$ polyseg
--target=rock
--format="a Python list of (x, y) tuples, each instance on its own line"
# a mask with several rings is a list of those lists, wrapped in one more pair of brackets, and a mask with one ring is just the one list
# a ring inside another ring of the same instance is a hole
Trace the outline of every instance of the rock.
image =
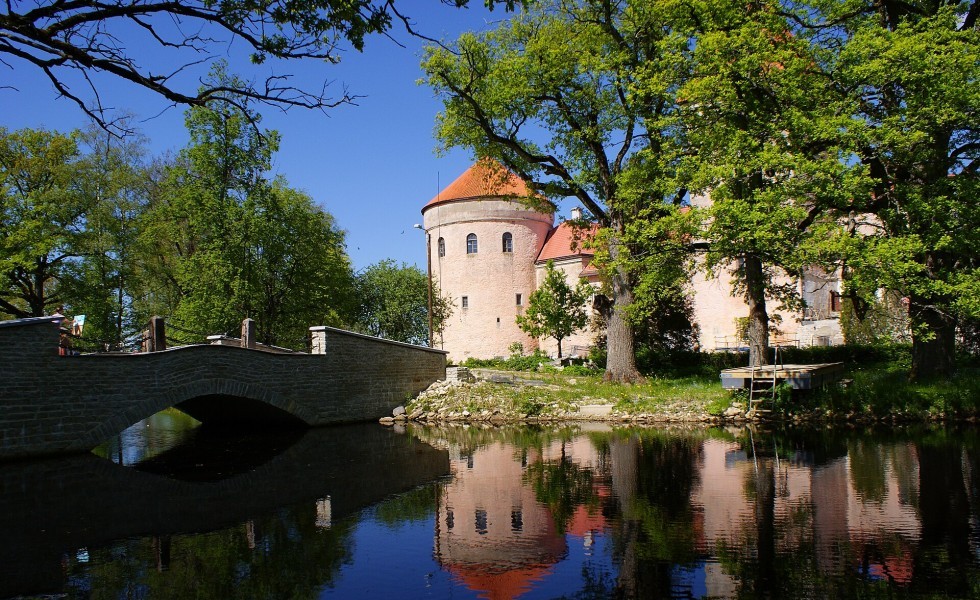
[(395, 418), (406, 413), (406, 410), (404, 406), (399, 406), (394, 409), (393, 408), (392, 414)]
[(390, 417), (383, 417), (378, 421), (382, 424), (385, 425), (392, 425), (394, 422), (394, 418)]
[(723, 413), (725, 417), (736, 417), (742, 414), (742, 410), (736, 406), (732, 406), (727, 409)]

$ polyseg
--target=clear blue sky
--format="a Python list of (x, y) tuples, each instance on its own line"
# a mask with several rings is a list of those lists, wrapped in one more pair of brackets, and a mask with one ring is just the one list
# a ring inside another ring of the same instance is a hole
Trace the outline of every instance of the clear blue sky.
[[(348, 251), (357, 270), (388, 257), (425, 268), (424, 235), (412, 225), (421, 222), (420, 207), (472, 164), (467, 152), (456, 150), (441, 158), (435, 156), (434, 123), (441, 106), (429, 88), (415, 84), (421, 75), (419, 64), (423, 42), (406, 34), (397, 24), (392, 34), (404, 47), (381, 36), (370, 37), (363, 53), (348, 51), (337, 66), (315, 61), (298, 61), (275, 69), (296, 74), (296, 82), (316, 89), (323, 80), (333, 81), (338, 90), (345, 84), (351, 93), (362, 96), (355, 106), (343, 106), (324, 113), (299, 109), (283, 112), (263, 107), (263, 126), (280, 131), (283, 139), (275, 162), (275, 172), (284, 175), (291, 185), (307, 192), (334, 217), (347, 233)], [(0, 65), (0, 125), (9, 129), (42, 127), (64, 131), (88, 126), (87, 118), (72, 102), (59, 98), (49, 82), (33, 67), (7, 59), (13, 69)], [(131, 111), (148, 139), (151, 153), (175, 152), (187, 144), (183, 108), (168, 107), (165, 100), (123, 82), (105, 79), (102, 89), (104, 104)], [(431, 0), (424, 3), (402, 3), (402, 9), (410, 12), (418, 30), (436, 39), (454, 39), (462, 31), (481, 30), (508, 16), (501, 8), (488, 13), (477, 0), (468, 9), (455, 9)], [(251, 65), (232, 57), (230, 72), (256, 75)], [(146, 60), (164, 61), (166, 54), (148, 46)], [(207, 65), (187, 74), (193, 82), (206, 73)]]

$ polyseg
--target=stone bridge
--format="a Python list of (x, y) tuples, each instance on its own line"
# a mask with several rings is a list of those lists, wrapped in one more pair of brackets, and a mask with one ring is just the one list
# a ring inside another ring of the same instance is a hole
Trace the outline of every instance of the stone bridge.
[(193, 345), (149, 353), (59, 356), (60, 316), (0, 322), (0, 459), (87, 451), (139, 421), (166, 408), (175, 407), (205, 423), (219, 421), (283, 422), (312, 426), (373, 420), (390, 414), (393, 409), (445, 375), (446, 354), (442, 351), (384, 340), (328, 327), (313, 327), (315, 353), (275, 354), (245, 348), (214, 345)]

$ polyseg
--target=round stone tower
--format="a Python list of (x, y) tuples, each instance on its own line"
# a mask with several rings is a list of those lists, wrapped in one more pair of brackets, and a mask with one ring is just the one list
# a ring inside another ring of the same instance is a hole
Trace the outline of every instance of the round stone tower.
[(488, 358), (509, 356), (512, 343), (520, 342), (526, 351), (537, 349), (538, 341), (517, 328), (515, 318), (527, 305), (529, 295), (536, 288), (535, 261), (554, 223), (554, 215), (527, 208), (516, 198), (531, 196), (532, 192), (520, 178), (494, 163), (481, 161), (471, 167), (424, 206), (422, 212), (430, 252), (429, 263), (435, 289), (453, 301), (453, 311), (445, 326), (441, 341), (437, 335), (435, 345), (448, 351), (450, 359), (457, 362), (470, 358)]

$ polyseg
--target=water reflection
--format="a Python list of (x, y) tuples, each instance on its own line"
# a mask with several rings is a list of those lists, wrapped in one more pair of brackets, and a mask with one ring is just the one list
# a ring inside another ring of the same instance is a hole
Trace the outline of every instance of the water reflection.
[(647, 598), (980, 597), (980, 487), (978, 439), (975, 429), (876, 432), (724, 429), (656, 430), (594, 427), (487, 429), (473, 427), (413, 428), (405, 434), (373, 425), (246, 441), (211, 437), (203, 430), (180, 434), (177, 446), (168, 446), (148, 431), (134, 437), (150, 440), (151, 449), (123, 450), (125, 468), (94, 456), (0, 466), (0, 527), (8, 543), (0, 551), (0, 595), (65, 592), (69, 597), (335, 598)]
[[(196, 475), (209, 460), (173, 448), (143, 461), (147, 469), (121, 466), (92, 454), (59, 459), (0, 465), (0, 530), (4, 535), (0, 551), (0, 597), (68, 590), (73, 596), (140, 596), (185, 597), (183, 585), (198, 581), (204, 597), (241, 597), (263, 589), (263, 597), (297, 597), (275, 593), (279, 577), (296, 592), (323, 586), (347, 554), (349, 526), (346, 517), (397, 492), (408, 490), (448, 473), (446, 453), (375, 425), (308, 430), (273, 456), (266, 451), (253, 469), (234, 469), (220, 478)], [(239, 438), (266, 450), (282, 441), (282, 437), (243, 433)]]
[[(556, 594), (609, 597), (850, 597), (856, 595), (978, 597), (977, 432), (892, 432), (882, 435), (859, 435), (853, 432), (653, 431), (542, 432), (527, 429), (510, 432), (466, 429), (431, 429), (418, 432), (424, 439), (450, 449), (453, 481), (444, 486), (435, 523), (435, 553), (440, 566), (454, 575), (459, 585), (486, 598), (511, 598), (535, 590)], [(607, 556), (571, 556), (570, 548), (595, 546), (604, 537)], [(563, 562), (575, 562), (581, 577), (559, 579), (556, 572)]]

